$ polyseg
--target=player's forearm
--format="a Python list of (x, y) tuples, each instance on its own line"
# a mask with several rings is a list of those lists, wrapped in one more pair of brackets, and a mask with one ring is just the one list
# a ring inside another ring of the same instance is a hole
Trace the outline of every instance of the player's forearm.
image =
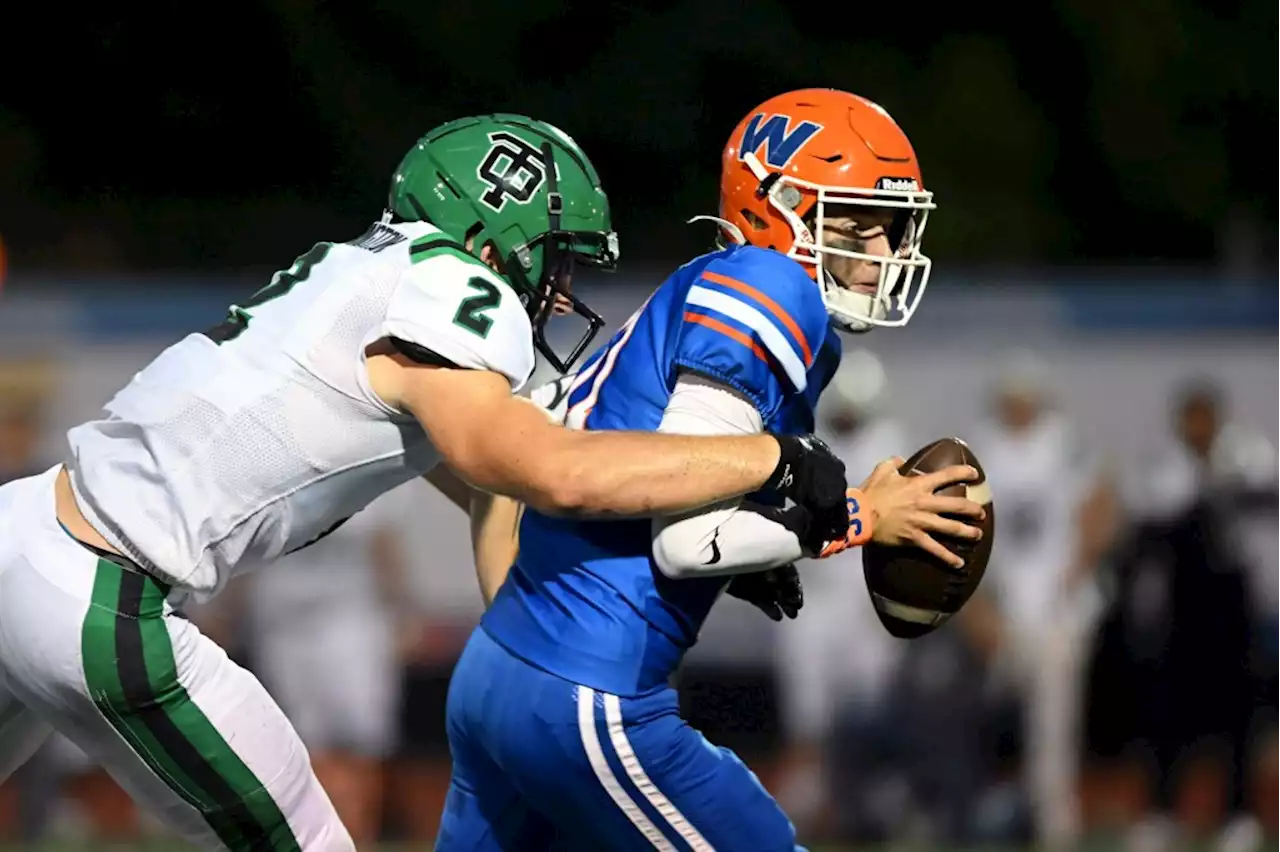
[(438, 465), (422, 477), (428, 482), (441, 494), (464, 512), (470, 512), (472, 496), (475, 491), (443, 463)]
[[(597, 516), (643, 516), (678, 513), (759, 490), (778, 470), (782, 445), (772, 436), (695, 437), (644, 432), (570, 430), (550, 423), (546, 410), (510, 395), (504, 380), (472, 371), (430, 370), (414, 372), (410, 392), (402, 391), (394, 398), (415, 415), (451, 468), (474, 487), (512, 497), (545, 513)], [(789, 476), (792, 468), (784, 465), (783, 474)]]
[(806, 556), (798, 537), (791, 529), (769, 517), (766, 508), (734, 502), (732, 506), (692, 514), (675, 519), (654, 519), (653, 555), (656, 565), (663, 574), (674, 579), (731, 575), (767, 570), (791, 564)]
[(523, 505), (510, 498), (473, 490), (470, 509), (470, 526), (476, 572), (484, 603), (488, 607), (507, 576), (518, 554), (519, 542), (518, 532)]
[(587, 432), (559, 430), (545, 453), (518, 471), (526, 502), (547, 513), (592, 516), (649, 516), (681, 513), (759, 490), (773, 473), (779, 462), (779, 445), (774, 438), (764, 435), (705, 438), (663, 434), (613, 431)]

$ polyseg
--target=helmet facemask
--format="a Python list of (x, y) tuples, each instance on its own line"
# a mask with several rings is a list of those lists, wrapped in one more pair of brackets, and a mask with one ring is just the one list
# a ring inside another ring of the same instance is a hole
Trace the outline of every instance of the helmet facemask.
[[(497, 113), (458, 119), (431, 130), (406, 154), (393, 176), (384, 221), (426, 221), (463, 243), (463, 248), (490, 265), (509, 283), (530, 317), (534, 347), (558, 370), (565, 371), (588, 348), (604, 321), (572, 294), (574, 267), (579, 264), (609, 270), (615, 267), (618, 252), (607, 200), (593, 165), (573, 140), (552, 125), (515, 114)], [(547, 339), (546, 324), (556, 314), (576, 315), (585, 321), (586, 329), (567, 356), (560, 357)]]
[[(531, 320), (536, 348), (557, 371), (564, 374), (579, 359), (604, 325), (604, 320), (572, 292), (574, 267), (582, 266), (610, 272), (615, 270), (619, 252), (616, 232), (570, 231), (562, 228), (563, 198), (558, 190), (553, 149), (549, 143), (543, 142), (542, 152), (546, 166), (547, 182), (548, 229), (528, 242), (516, 246), (504, 261), (507, 272), (517, 285)], [(553, 316), (574, 314), (586, 322), (586, 328), (566, 355), (561, 356), (546, 338), (546, 326)]]
[[(931, 192), (917, 188), (914, 180), (907, 181), (882, 178), (874, 188), (853, 188), (822, 185), (775, 172), (769, 173), (750, 151), (742, 158), (758, 179), (771, 207), (790, 225), (795, 240), (787, 255), (801, 263), (815, 267), (815, 276), (829, 314), (842, 330), (861, 333), (875, 327), (902, 327), (910, 321), (928, 284), (932, 261), (920, 251), (929, 212), (935, 208)], [(892, 219), (885, 229), (891, 252), (887, 255), (872, 254), (825, 244), (825, 221), (839, 209), (867, 208), (892, 212)], [(843, 258), (877, 264), (880, 278), (871, 293), (848, 287), (831, 272), (829, 258)], [(803, 218), (798, 212), (809, 198), (813, 200)]]

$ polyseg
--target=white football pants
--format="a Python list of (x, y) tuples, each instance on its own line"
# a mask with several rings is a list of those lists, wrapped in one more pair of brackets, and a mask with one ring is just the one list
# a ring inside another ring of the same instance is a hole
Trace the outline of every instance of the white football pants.
[(170, 589), (130, 565), (103, 558), (70, 537), (56, 521), (54, 487), (57, 469), (0, 487), (0, 780), (27, 759), (54, 728), (102, 765), (144, 807), (182, 837), (201, 848), (239, 852), (347, 852), (355, 847), (310, 767), (308, 753), (287, 719), (254, 676), (231, 661), (222, 649), (173, 612), (166, 599)]

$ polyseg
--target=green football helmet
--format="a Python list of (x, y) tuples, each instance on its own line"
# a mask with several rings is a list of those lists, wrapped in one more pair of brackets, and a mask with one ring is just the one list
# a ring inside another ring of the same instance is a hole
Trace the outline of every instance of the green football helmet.
[[(491, 242), (502, 261), (503, 272), (530, 314), (536, 347), (556, 369), (564, 373), (581, 356), (605, 322), (571, 292), (574, 264), (614, 270), (619, 252), (608, 203), (596, 171), (580, 147), (570, 137), (550, 124), (515, 114), (494, 114), (454, 120), (434, 129), (421, 138), (402, 160), (392, 179), (387, 207), (389, 218), (405, 221), (427, 221), (460, 240), (472, 239), (472, 251), (478, 257), (484, 245)], [(546, 325), (557, 305), (560, 296), (588, 323), (588, 329), (566, 357), (559, 357), (545, 338)]]

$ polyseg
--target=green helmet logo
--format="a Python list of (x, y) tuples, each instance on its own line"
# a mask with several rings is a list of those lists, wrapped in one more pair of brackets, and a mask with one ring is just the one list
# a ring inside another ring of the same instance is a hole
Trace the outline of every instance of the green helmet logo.
[[(618, 259), (617, 235), (612, 230), (608, 201), (593, 166), (579, 146), (566, 134), (549, 124), (518, 115), (496, 114), (456, 120), (432, 130), (407, 154), (393, 177), (388, 204), (389, 214), (404, 221), (428, 221), (470, 245), (477, 256), (490, 244), (501, 262), (501, 272), (523, 300), (533, 323), (535, 345), (552, 365), (564, 373), (579, 358), (604, 322), (572, 293), (572, 274), (576, 264), (612, 270)], [(566, 357), (559, 356), (545, 339), (545, 325), (558, 306), (571, 305), (574, 312), (588, 321), (588, 329)]]

